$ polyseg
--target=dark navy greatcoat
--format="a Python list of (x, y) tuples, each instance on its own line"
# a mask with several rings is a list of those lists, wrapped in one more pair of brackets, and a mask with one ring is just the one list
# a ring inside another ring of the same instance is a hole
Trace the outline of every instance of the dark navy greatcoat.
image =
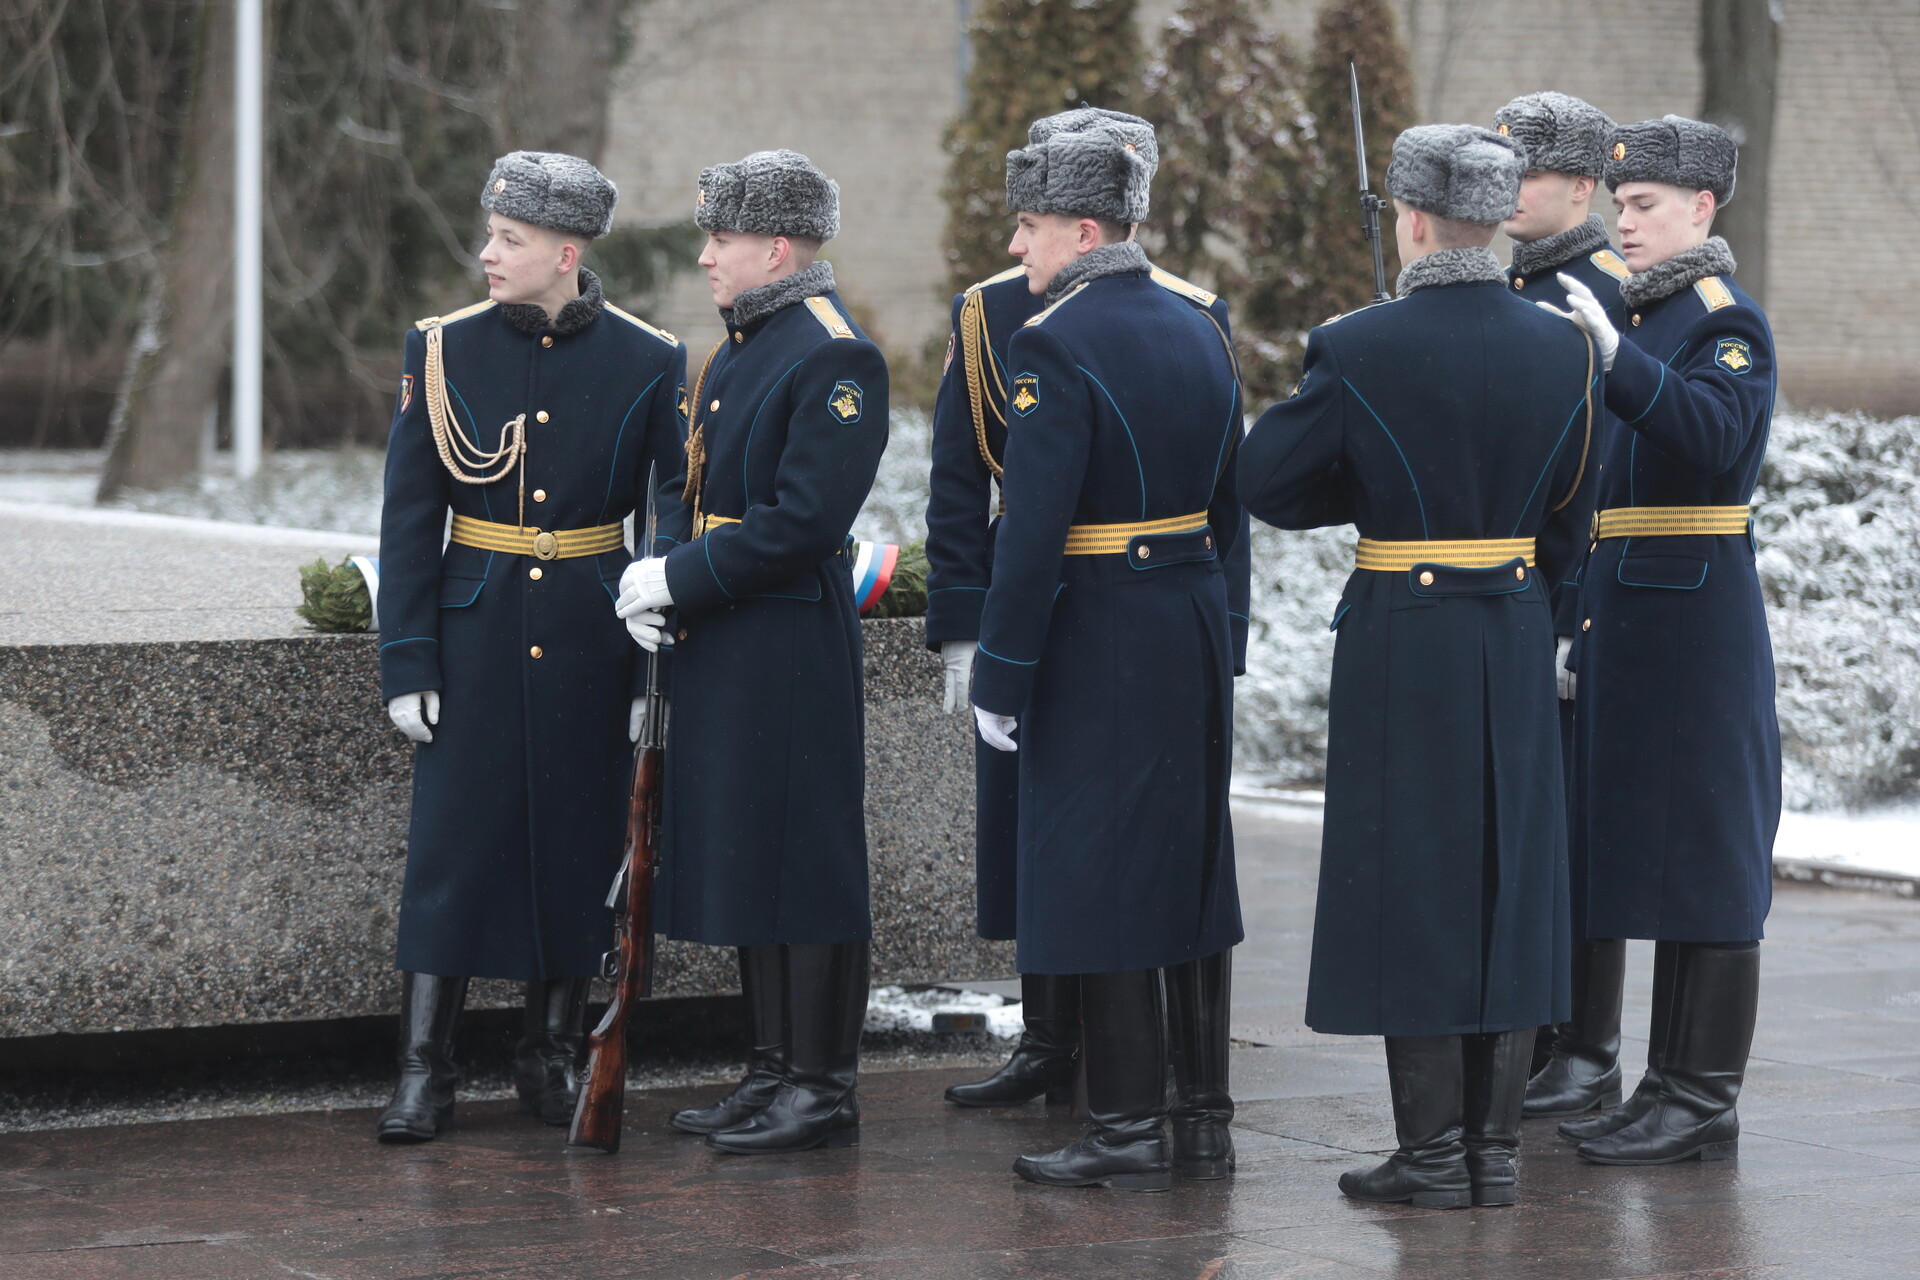
[(862, 644), (845, 544), (886, 448), (889, 378), (880, 350), (855, 327), (831, 291), (728, 330), (701, 382), (693, 423), (703, 430), (706, 461), (700, 499), (703, 514), (737, 519), (694, 537), (684, 508), (665, 523), (667, 580), (674, 604), (671, 720), (666, 757), (663, 860), (656, 884), (654, 928), (670, 937), (723, 946), (854, 941), (871, 937), (863, 803), (865, 767)]
[[(1780, 811), (1780, 754), (1772, 654), (1750, 535), (1730, 534), (1602, 539), (1590, 559), (1582, 591), (1577, 724), (1575, 873), (1583, 878), (1586, 936), (1736, 943), (1760, 938), (1771, 900), (1771, 853)], [(1763, 460), (1773, 408), (1776, 364), (1767, 318), (1730, 277), (1711, 277), (1637, 309), (1622, 304), (1612, 315), (1623, 337), (1605, 392), (1608, 406), (1623, 424), (1601, 459), (1600, 508), (1749, 504)]]
[[(1041, 298), (1030, 291), (1023, 267), (1011, 268), (954, 297), (949, 353), (934, 408), (929, 502), (927, 512), (928, 598), (925, 635), (927, 646), (937, 652), (944, 641), (977, 641), (991, 571), (994, 536), (998, 523), (994, 507), (994, 473), (982, 453), (968, 391), (969, 371), (960, 311), (968, 298), (977, 295), (983, 308), (984, 332), (977, 351), (988, 391), (982, 405), (987, 447), (997, 464), (1005, 459), (1010, 375), (1005, 361), (1012, 334), (1043, 306)], [(1015, 936), (1018, 757), (986, 746), (975, 734), (977, 931), (982, 938), (1006, 940)]]
[[(1245, 513), (1233, 495), (1232, 470), (1241, 419), (1236, 374), (1221, 332), (1199, 300), (1137, 271), (1096, 278), (1075, 288), (1015, 333), (1008, 352), (1012, 397), (1004, 483), (1007, 511), (1000, 521), (973, 679), (975, 705), (1020, 719), (1017, 917), (1018, 967), (1022, 973), (1103, 973), (1161, 967), (1220, 952), (1242, 936), (1228, 804), (1233, 676), (1241, 661), (1248, 590)], [(1195, 531), (1133, 538), (1118, 554), (1064, 555), (1070, 526), (1167, 520), (1195, 515)]]
[[(437, 454), (427, 414), (425, 322), (406, 337), (403, 381), (388, 445), (381, 533), (380, 658), (383, 699), (433, 689), (443, 694), (433, 741), (416, 747), (408, 862), (400, 912), (398, 964), (405, 971), (517, 979), (576, 977), (594, 974), (613, 933), (604, 899), (622, 851), (631, 766), (627, 711), (637, 682), (635, 647), (612, 608), (628, 550), (552, 561), (443, 542), (448, 512), (513, 526), (519, 518), (517, 473), (481, 486), (454, 481)], [(617, 523), (643, 504), (650, 463), (666, 476), (681, 464), (679, 401), (686, 357), (677, 340), (608, 305), (580, 332), (521, 331), (491, 302), (441, 318), (448, 399), (461, 430), (483, 450), (499, 447), (505, 422), (526, 414), (525, 523), (561, 531)]]
[(1569, 953), (1564, 821), (1548, 585), (1561, 577), (1574, 542), (1566, 512), (1583, 467), (1590, 347), (1577, 326), (1520, 300), (1498, 279), (1428, 287), (1326, 324), (1310, 333), (1302, 384), (1256, 422), (1242, 448), (1239, 491), (1255, 516), (1286, 529), (1353, 523), (1363, 537), (1387, 541), (1536, 539), (1537, 568), (1515, 559), (1493, 568), (1448, 568), (1442, 556), (1404, 571), (1355, 570), (1332, 616), (1338, 634), (1332, 675), (1326, 813), (1306, 1020), (1318, 1032), (1418, 1037), (1530, 1028), (1567, 1017)]

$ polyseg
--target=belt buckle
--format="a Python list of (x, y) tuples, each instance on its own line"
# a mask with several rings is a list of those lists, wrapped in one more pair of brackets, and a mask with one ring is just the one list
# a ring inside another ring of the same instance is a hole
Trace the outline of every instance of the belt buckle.
[(551, 561), (558, 558), (559, 542), (556, 535), (549, 531), (540, 531), (535, 533), (532, 542), (532, 550), (535, 557), (543, 561)]

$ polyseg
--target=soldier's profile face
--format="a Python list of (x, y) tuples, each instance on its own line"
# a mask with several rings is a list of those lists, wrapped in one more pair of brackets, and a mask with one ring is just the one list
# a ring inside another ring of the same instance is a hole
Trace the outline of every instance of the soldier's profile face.
[(1042, 294), (1058, 272), (1093, 245), (1081, 247), (1086, 237), (1081, 223), (1089, 221), (1060, 214), (1038, 214), (1022, 212), (1017, 215), (1015, 232), (1008, 247), (1010, 253), (1019, 258), (1026, 272), (1029, 291), (1036, 295)]
[(740, 294), (769, 283), (775, 278), (779, 266), (776, 237), (740, 232), (709, 232), (698, 262), (705, 269), (713, 300), (717, 307), (729, 308)]
[(487, 240), (479, 255), (488, 282), (490, 299), (506, 305), (536, 302), (545, 298), (561, 276), (561, 252), (566, 238), (548, 229), (492, 213), (487, 220)]
[(1711, 193), (1685, 189), (1654, 181), (1621, 183), (1612, 196), (1618, 219), (1621, 254), (1631, 271), (1641, 272), (1703, 242), (1711, 230), (1714, 202)]
[(1577, 180), (1573, 175), (1545, 170), (1527, 170), (1522, 182), (1515, 215), (1502, 225), (1503, 231), (1515, 241), (1529, 242), (1570, 229), (1575, 213), (1575, 189)]

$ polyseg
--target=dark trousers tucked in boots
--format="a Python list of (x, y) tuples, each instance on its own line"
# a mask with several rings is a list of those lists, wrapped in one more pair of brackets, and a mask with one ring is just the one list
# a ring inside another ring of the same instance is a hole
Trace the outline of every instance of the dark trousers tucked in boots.
[(1043, 1095), (1048, 1103), (1069, 1103), (1078, 1066), (1080, 1031), (1080, 991), (1078, 975), (1027, 975), (1021, 975), (1023, 1035), (1006, 1064), (984, 1080), (953, 1085), (945, 1091), (946, 1100), (960, 1105), (978, 1107), (1022, 1104)]
[(1168, 1033), (1175, 1099), (1168, 1118), (1174, 1169), (1182, 1177), (1200, 1180), (1225, 1178), (1236, 1165), (1230, 1126), (1235, 1111), (1228, 1080), (1231, 950), (1164, 969)]
[(1573, 1018), (1557, 1028), (1547, 1064), (1537, 1070), (1525, 1089), (1525, 1114), (1530, 1117), (1563, 1117), (1619, 1105), (1621, 1098), (1621, 1070), (1619, 1060), (1622, 994), (1626, 947), (1623, 938), (1576, 943), (1572, 958)]
[(1584, 1115), (1562, 1122), (1557, 1128), (1563, 1138), (1578, 1143), (1616, 1131), (1644, 1115), (1660, 1090), (1662, 1064), (1669, 1035), (1675, 991), (1680, 971), (1683, 943), (1659, 941), (1655, 945), (1648, 1048), (1645, 1071), (1634, 1092), (1620, 1105), (1593, 1115)]
[(1711, 1161), (1736, 1155), (1740, 1124), (1735, 1109), (1751, 1047), (1757, 1010), (1759, 955), (1757, 944), (1729, 946), (1683, 942), (1659, 1089), (1646, 1112), (1617, 1130), (1581, 1143), (1576, 1152), (1592, 1163), (1623, 1165), (1665, 1164), (1693, 1158)]
[(870, 945), (864, 942), (785, 945), (785, 1019), (786, 1071), (768, 1105), (740, 1124), (708, 1134), (707, 1144), (719, 1150), (737, 1154), (760, 1154), (857, 1145), (859, 1137), (857, 1086), (858, 1047), (867, 1007)]
[(1529, 1030), (1463, 1035), (1464, 1146), (1474, 1206), (1510, 1205), (1517, 1201), (1516, 1163), (1522, 1113), (1534, 1036)]
[(1464, 1060), (1461, 1035), (1422, 1037), (1385, 1037), (1386, 1054), (1398, 1148), (1388, 1160), (1375, 1167), (1341, 1174), (1340, 1190), (1351, 1198), (1379, 1202), (1410, 1202), (1414, 1207), (1446, 1209), (1468, 1207), (1472, 1197), (1464, 1140)]
[(745, 1074), (733, 1090), (714, 1105), (677, 1111), (668, 1122), (676, 1130), (702, 1135), (737, 1127), (762, 1111), (772, 1100), (787, 1072), (785, 1019), (786, 947), (780, 943), (737, 948), (740, 982), (747, 1013), (749, 1042)]
[(451, 1053), (453, 1036), (468, 987), (468, 978), (403, 973), (399, 1045), (399, 1080), (391, 1102), (377, 1119), (377, 1135), (382, 1142), (397, 1143), (422, 1142), (433, 1139), (451, 1118), (459, 1075)]
[(585, 1018), (590, 978), (580, 977), (533, 981), (526, 984), (524, 1033), (515, 1048), (514, 1065), (521, 1110), (553, 1126), (570, 1124), (578, 1101), (578, 1074), (585, 1038)]
[(1018, 1158), (1013, 1170), (1027, 1181), (1060, 1186), (1106, 1186), (1117, 1190), (1162, 1191), (1172, 1186), (1172, 1161), (1165, 1133), (1167, 1060), (1162, 974), (1158, 969), (1081, 976), (1084, 1063), (1090, 1124), (1086, 1136), (1054, 1152)]

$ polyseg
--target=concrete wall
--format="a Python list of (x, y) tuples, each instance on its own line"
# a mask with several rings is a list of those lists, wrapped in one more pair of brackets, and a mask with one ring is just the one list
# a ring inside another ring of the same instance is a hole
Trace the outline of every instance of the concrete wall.
[[(961, 102), (961, 69), (967, 56), (960, 22), (969, 0), (652, 0), (638, 10), (635, 53), (620, 75), (606, 167), (624, 191), (620, 216), (652, 222), (688, 217), (698, 169), (761, 147), (789, 145), (810, 155), (843, 185), (843, 235), (829, 250), (847, 297), (896, 356), (916, 351), (945, 327), (941, 132)], [(1920, 259), (1906, 250), (1920, 238), (1920, 76), (1920, 5), (1912, 0), (1785, 0), (1772, 201), (1770, 312), (1782, 349), (1784, 391), (1792, 404), (1865, 408), (1884, 413), (1919, 411)], [(1512, 95), (1550, 86), (1588, 98), (1621, 120), (1698, 111), (1697, 0), (1402, 0), (1403, 29), (1414, 55), (1419, 113), (1430, 119), (1483, 121)], [(693, 344), (696, 359), (721, 332), (699, 276), (681, 282), (655, 318)], [(1271, 0), (1275, 26), (1304, 43), (1317, 6), (1309, 0)], [(1142, 0), (1138, 13), (1150, 46), (1177, 0)]]

